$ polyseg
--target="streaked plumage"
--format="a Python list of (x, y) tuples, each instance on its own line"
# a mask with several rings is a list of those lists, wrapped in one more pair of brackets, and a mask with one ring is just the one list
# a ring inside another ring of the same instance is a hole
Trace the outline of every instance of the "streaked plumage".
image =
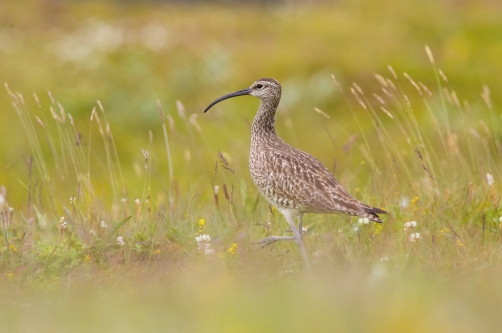
[(298, 243), (306, 260), (300, 233), (294, 224), (294, 218), (299, 218), (299, 229), (301, 230), (302, 217), (304, 213), (329, 213), (355, 215), (368, 218), (376, 222), (382, 222), (378, 214), (386, 214), (383, 210), (362, 203), (350, 195), (338, 182), (323, 164), (314, 157), (285, 143), (277, 134), (275, 130), (275, 116), (281, 95), (281, 85), (273, 78), (263, 78), (258, 80), (249, 88), (226, 95), (216, 100), (207, 107), (204, 113), (215, 104), (225, 99), (242, 95), (252, 95), (260, 99), (261, 103), (252, 125), (249, 164), (251, 175), (254, 182), (264, 197), (284, 214), (295, 235), (293, 238), (274, 236), (265, 239), (264, 245), (280, 240), (293, 240)]

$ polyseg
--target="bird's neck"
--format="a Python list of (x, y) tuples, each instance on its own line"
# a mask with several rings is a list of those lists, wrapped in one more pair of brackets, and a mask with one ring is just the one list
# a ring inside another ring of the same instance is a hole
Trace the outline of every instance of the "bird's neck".
[(279, 100), (272, 99), (268, 100), (262, 100), (259, 108), (252, 125), (252, 137), (258, 137), (272, 135), (276, 135), (275, 128), (275, 116), (279, 102)]

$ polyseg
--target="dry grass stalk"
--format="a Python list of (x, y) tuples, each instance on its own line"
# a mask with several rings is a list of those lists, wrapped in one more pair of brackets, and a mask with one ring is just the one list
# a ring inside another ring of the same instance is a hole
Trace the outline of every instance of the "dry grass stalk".
[(421, 165), (424, 171), (428, 174), (431, 179), (434, 179), (434, 177), (431, 172), (425, 165), (423, 157), (418, 147), (418, 145), (415, 149), (415, 153), (416, 153), (421, 162)]
[(365, 104), (361, 99), (357, 93), (354, 89), (354, 88), (351, 87), (350, 90), (354, 96), (357, 102), (366, 110), (367, 110), (367, 108)]
[(183, 104), (180, 100), (176, 100), (176, 102), (175, 102), (178, 113), (181, 118), (184, 118), (185, 116), (185, 108)]
[(448, 83), (448, 80), (446, 76), (442, 70), (440, 69), (438, 69), (438, 71), (442, 79), (447, 83)]
[(222, 163), (223, 168), (229, 171), (233, 174), (235, 175), (233, 169), (231, 169), (227, 160), (224, 156), (219, 150), (218, 153), (220, 160), (221, 165)]
[(331, 77), (333, 81), (339, 90), (339, 91), (343, 93), (343, 91), (340, 84), (339, 83), (336, 79), (334, 75), (331, 75)]
[(329, 119), (330, 119), (330, 116), (326, 114), (326, 113), (321, 110), (317, 108), (314, 108), (315, 111), (320, 114)]
[(42, 127), (43, 128), (45, 129), (45, 126), (41, 119), (37, 116), (35, 116), (35, 117), (37, 121)]
[(377, 80), (379, 84), (383, 87), (387, 87), (388, 85), (388, 84), (384, 77), (376, 73), (373, 73), (373, 74)]
[(354, 87), (359, 93), (360, 94), (364, 96), (364, 92), (363, 91), (360, 87), (361, 86), (357, 85), (354, 81), (353, 84)]
[(386, 109), (382, 106), (379, 108), (388, 116), (392, 119), (394, 119), (393, 115)]
[(33, 93), (34, 99), (36, 101), (37, 105), (39, 108), (40, 109), (42, 108), (41, 105), (40, 101), (36, 93)]
[(483, 85), (483, 89), (481, 95), (482, 98), (490, 111), (494, 110), (493, 109), (493, 108), (490, 95), (490, 90), (488, 86), (487, 85)]
[(431, 64), (434, 64), (435, 63), (433, 55), (428, 45), (426, 45), (425, 48), (426, 53)]
[(430, 96), (432, 96), (432, 94), (425, 84), (424, 84), (421, 82), (419, 82), (420, 87)]
[(405, 72), (404, 75), (410, 82), (413, 85), (420, 95), (421, 96), (423, 96), (422, 92), (418, 84)]
[(189, 120), (190, 124), (192, 124), (200, 134), (202, 131), (202, 129), (198, 123), (197, 120), (198, 115), (195, 113), (194, 113), (190, 115)]
[(379, 95), (375, 93), (373, 93), (373, 95), (378, 101), (379, 103), (380, 101), (380, 104), (384, 105), (386, 104), (384, 100)]
[(387, 67), (388, 69), (391, 73), (394, 79), (397, 80), (398, 77), (397, 76), (395, 71), (394, 70), (391, 65), (388, 65)]

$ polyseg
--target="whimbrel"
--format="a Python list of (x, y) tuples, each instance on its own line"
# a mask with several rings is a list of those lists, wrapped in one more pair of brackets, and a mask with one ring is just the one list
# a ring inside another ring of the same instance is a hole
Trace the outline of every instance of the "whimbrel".
[[(275, 116), (281, 96), (281, 87), (278, 81), (272, 78), (263, 78), (254, 82), (251, 87), (222, 96), (210, 104), (203, 112), (207, 112), (214, 105), (226, 99), (244, 95), (251, 95), (260, 99), (261, 103), (252, 125), (249, 161), (250, 172), (253, 180), (263, 196), (283, 214), (293, 232), (293, 236), (269, 236), (257, 242), (261, 247), (280, 241), (295, 241), (299, 247), (307, 269), (310, 270), (308, 259), (302, 240), (302, 221), (304, 213), (319, 213), (342, 214), (365, 217), (374, 222), (383, 222), (377, 214), (387, 214), (384, 210), (367, 205), (357, 200), (346, 191), (322, 163), (314, 157), (289, 145), (280, 138), (275, 130)], [(298, 229), (295, 224), (295, 219), (298, 219)]]

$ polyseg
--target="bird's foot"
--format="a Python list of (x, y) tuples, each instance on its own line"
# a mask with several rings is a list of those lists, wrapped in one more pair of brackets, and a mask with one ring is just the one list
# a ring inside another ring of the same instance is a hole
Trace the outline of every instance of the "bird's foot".
[(260, 247), (258, 248), (263, 248), (267, 246), (271, 245), (278, 241), (296, 241), (295, 237), (293, 236), (271, 236), (264, 238), (254, 243), (255, 244), (256, 244)]

